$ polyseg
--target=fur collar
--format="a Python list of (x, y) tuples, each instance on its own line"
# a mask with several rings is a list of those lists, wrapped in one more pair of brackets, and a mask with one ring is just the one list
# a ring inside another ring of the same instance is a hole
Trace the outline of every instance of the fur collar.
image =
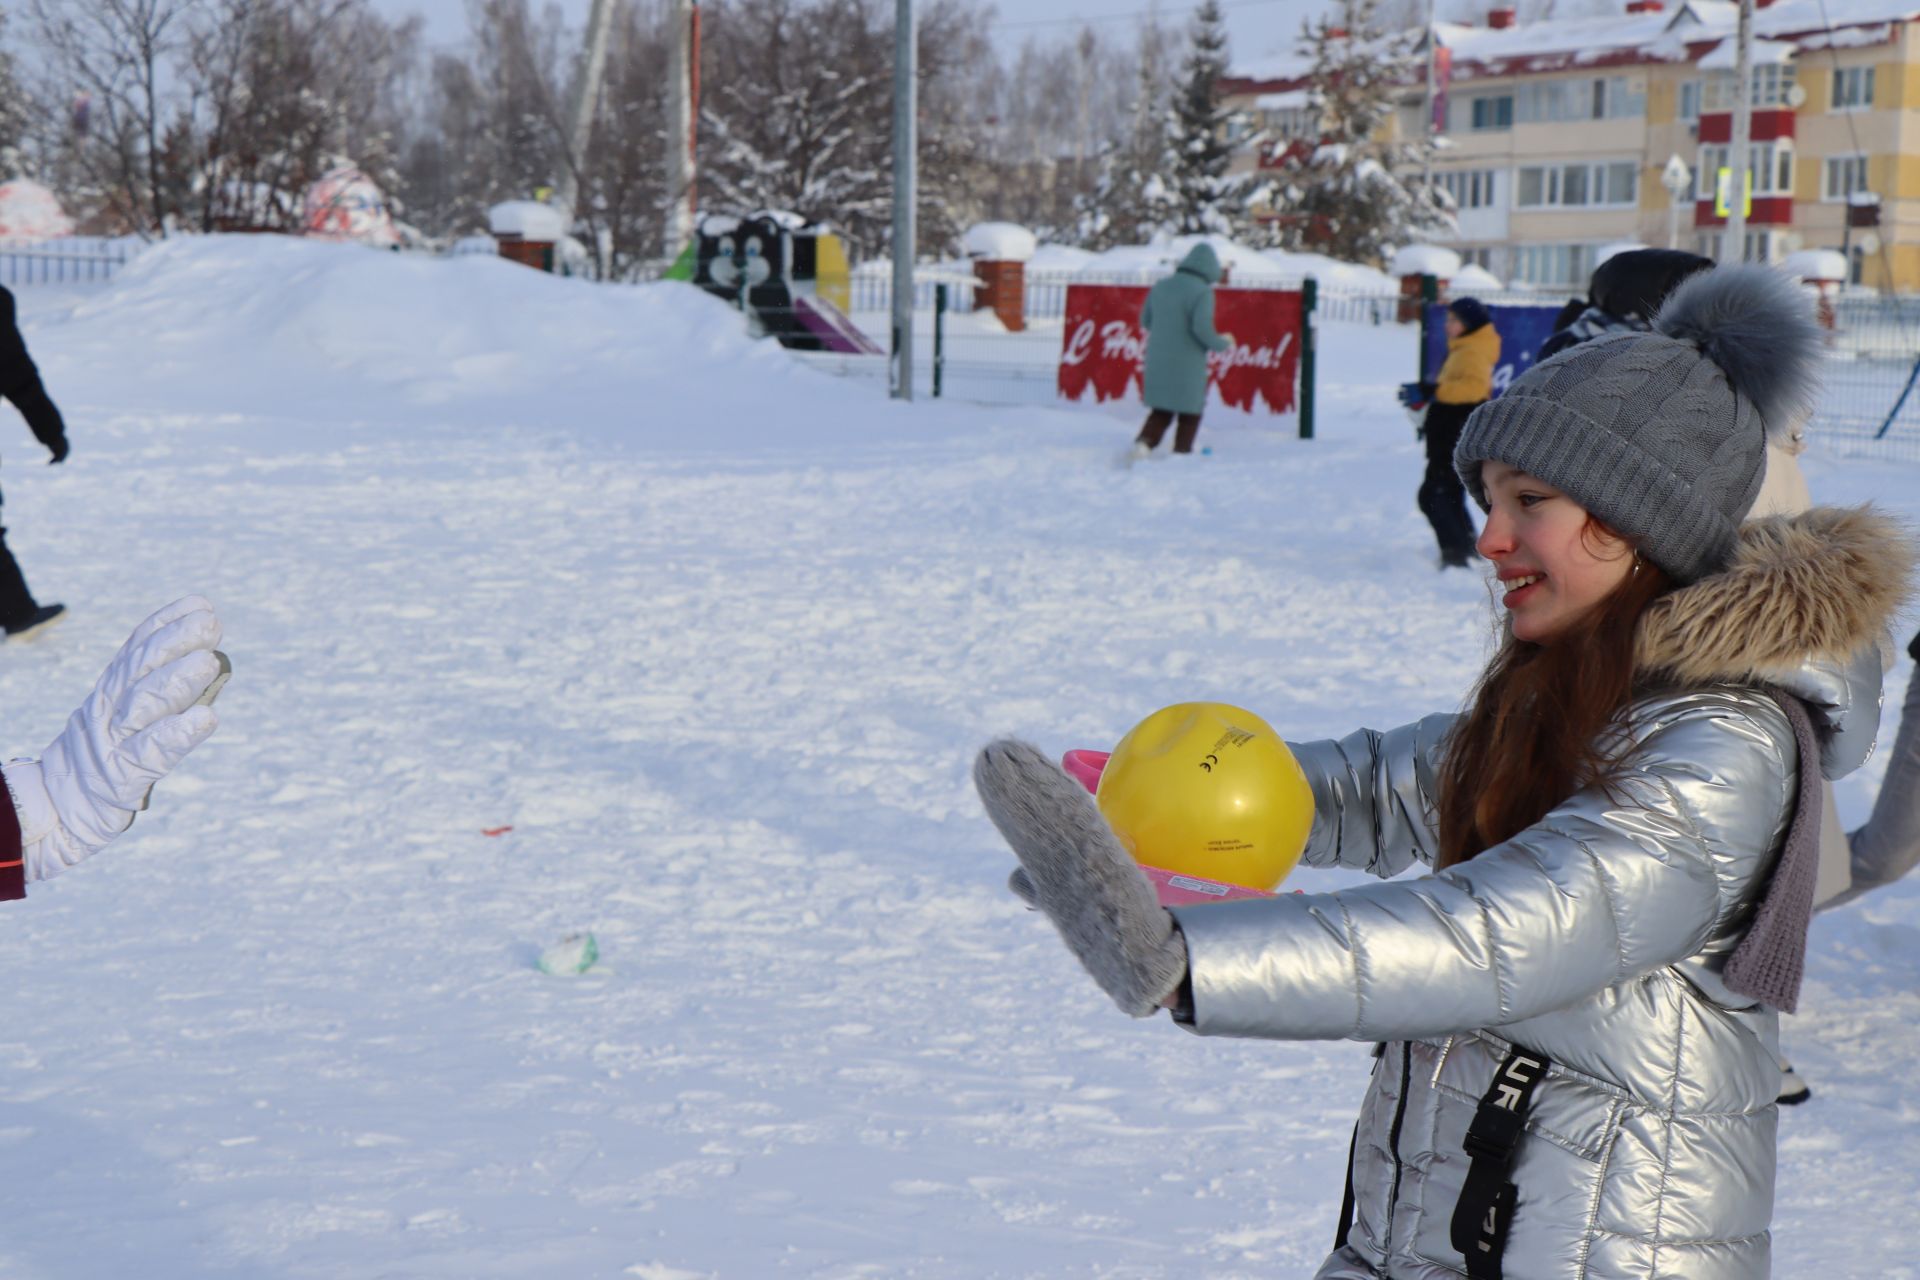
[(1742, 524), (1733, 559), (1723, 571), (1673, 591), (1653, 603), (1641, 618), (1635, 664), (1644, 672), (1663, 674), (1684, 684), (1764, 682), (1811, 659), (1842, 664), (1869, 645), (1877, 644), (1908, 595), (1916, 550), (1899, 523), (1868, 505), (1857, 508), (1817, 507), (1799, 515), (1770, 517)]

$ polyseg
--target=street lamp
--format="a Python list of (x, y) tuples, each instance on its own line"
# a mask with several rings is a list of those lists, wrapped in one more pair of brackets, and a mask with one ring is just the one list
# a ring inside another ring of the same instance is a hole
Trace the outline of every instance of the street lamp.
[(1672, 154), (1666, 163), (1661, 174), (1661, 181), (1670, 196), (1668, 248), (1678, 249), (1679, 215), (1682, 201), (1693, 188), (1693, 175), (1689, 167), (1677, 154)]

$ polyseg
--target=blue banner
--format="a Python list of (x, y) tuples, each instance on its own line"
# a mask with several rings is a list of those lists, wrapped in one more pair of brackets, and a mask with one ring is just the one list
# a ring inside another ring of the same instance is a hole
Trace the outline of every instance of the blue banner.
[[(1501, 354), (1493, 378), (1493, 396), (1501, 394), (1516, 377), (1532, 366), (1541, 348), (1552, 335), (1561, 304), (1543, 305), (1489, 305), (1492, 323), (1501, 340)], [(1423, 322), (1422, 381), (1435, 381), (1447, 352), (1444, 324), (1446, 305), (1428, 304)]]

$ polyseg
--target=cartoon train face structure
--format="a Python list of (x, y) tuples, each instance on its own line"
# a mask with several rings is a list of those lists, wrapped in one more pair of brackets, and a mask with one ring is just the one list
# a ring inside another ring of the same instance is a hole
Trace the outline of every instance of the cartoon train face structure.
[(745, 217), (709, 215), (699, 223), (695, 245), (693, 283), (751, 314), (759, 331), (794, 349), (873, 355), (880, 350), (845, 316), (848, 275), (844, 250), (837, 235), (790, 212), (765, 211)]

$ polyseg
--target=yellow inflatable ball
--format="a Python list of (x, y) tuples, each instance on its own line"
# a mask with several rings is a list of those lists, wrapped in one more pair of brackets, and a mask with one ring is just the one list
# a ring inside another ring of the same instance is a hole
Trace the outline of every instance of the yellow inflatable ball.
[(1223, 703), (1197, 702), (1169, 706), (1140, 721), (1115, 747), (1098, 781), (1097, 804), (1123, 845), (1141, 864), (1261, 890), (1271, 890), (1296, 866), (1310, 833), (1315, 811), (1310, 786), (1294, 756), (1273, 728), (1252, 712)]

